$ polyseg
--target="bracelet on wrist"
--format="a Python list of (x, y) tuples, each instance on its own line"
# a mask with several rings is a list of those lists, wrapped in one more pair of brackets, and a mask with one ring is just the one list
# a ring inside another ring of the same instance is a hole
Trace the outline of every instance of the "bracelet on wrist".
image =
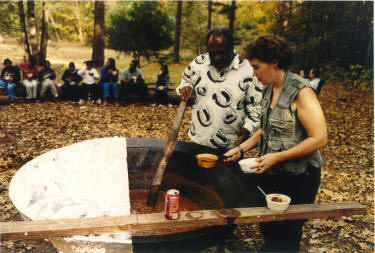
[(240, 145), (236, 146), (239, 148), (241, 155), (241, 156), (244, 155), (244, 150)]

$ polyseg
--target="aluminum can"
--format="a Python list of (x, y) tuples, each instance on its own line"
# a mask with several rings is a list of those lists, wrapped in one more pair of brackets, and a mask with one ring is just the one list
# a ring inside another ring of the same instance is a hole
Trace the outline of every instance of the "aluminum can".
[(167, 219), (176, 220), (174, 219), (179, 219), (180, 215), (180, 202), (181, 198), (180, 193), (178, 190), (174, 189), (171, 189), (167, 191), (165, 195), (165, 215)]

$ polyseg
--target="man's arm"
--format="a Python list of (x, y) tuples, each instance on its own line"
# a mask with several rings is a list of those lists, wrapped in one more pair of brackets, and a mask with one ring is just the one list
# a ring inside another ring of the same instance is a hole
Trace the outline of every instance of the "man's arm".
[(176, 88), (176, 93), (185, 101), (189, 100), (189, 98), (193, 95), (194, 89), (193, 91), (192, 76), (193, 75), (189, 74), (194, 72), (192, 69), (194, 68), (191, 65), (187, 66), (182, 74), (182, 77), (180, 85)]

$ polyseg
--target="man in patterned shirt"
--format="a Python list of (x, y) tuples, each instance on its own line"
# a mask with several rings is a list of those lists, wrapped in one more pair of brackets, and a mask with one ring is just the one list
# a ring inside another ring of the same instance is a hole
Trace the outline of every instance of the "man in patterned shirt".
[(247, 60), (239, 58), (238, 54), (234, 50), (234, 44), (233, 37), (229, 29), (222, 27), (215, 27), (208, 32), (207, 39), (207, 46), (208, 52), (197, 57), (188, 65), (183, 74), (181, 83), (177, 89), (177, 92), (183, 100), (187, 100), (195, 93), (196, 97), (192, 112), (192, 118), (189, 135), (193, 142), (213, 148), (219, 148), (228, 149), (238, 145), (245, 140), (248, 135), (254, 133), (257, 129), (259, 125), (260, 107), (260, 103), (262, 96), (262, 86), (253, 75), (253, 70)]
[[(191, 151), (193, 153), (212, 153), (216, 154), (220, 157), (229, 149), (239, 145), (250, 135), (256, 132), (259, 126), (260, 108), (263, 87), (253, 75), (253, 69), (246, 59), (241, 59), (234, 49), (234, 40), (231, 31), (225, 27), (214, 27), (208, 32), (206, 42), (208, 52), (197, 57), (188, 65), (183, 73), (181, 83), (176, 90), (183, 100), (187, 101), (194, 93), (196, 97), (192, 110), (192, 118), (189, 131), (189, 136), (197, 148)], [(231, 167), (241, 178), (245, 178), (237, 163), (233, 164), (227, 163), (222, 166)]]

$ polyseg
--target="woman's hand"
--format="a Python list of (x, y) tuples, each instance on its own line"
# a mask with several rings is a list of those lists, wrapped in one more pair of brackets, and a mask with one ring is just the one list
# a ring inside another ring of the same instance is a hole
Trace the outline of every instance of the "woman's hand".
[(228, 151), (223, 155), (224, 157), (224, 162), (229, 162), (238, 160), (241, 156), (241, 152), (239, 147), (234, 147), (236, 148), (231, 149)]
[(258, 164), (250, 167), (252, 169), (259, 168), (259, 170), (254, 173), (257, 174), (261, 174), (263, 173), (280, 162), (280, 153), (269, 153), (267, 154), (262, 156), (255, 160), (259, 163)]

